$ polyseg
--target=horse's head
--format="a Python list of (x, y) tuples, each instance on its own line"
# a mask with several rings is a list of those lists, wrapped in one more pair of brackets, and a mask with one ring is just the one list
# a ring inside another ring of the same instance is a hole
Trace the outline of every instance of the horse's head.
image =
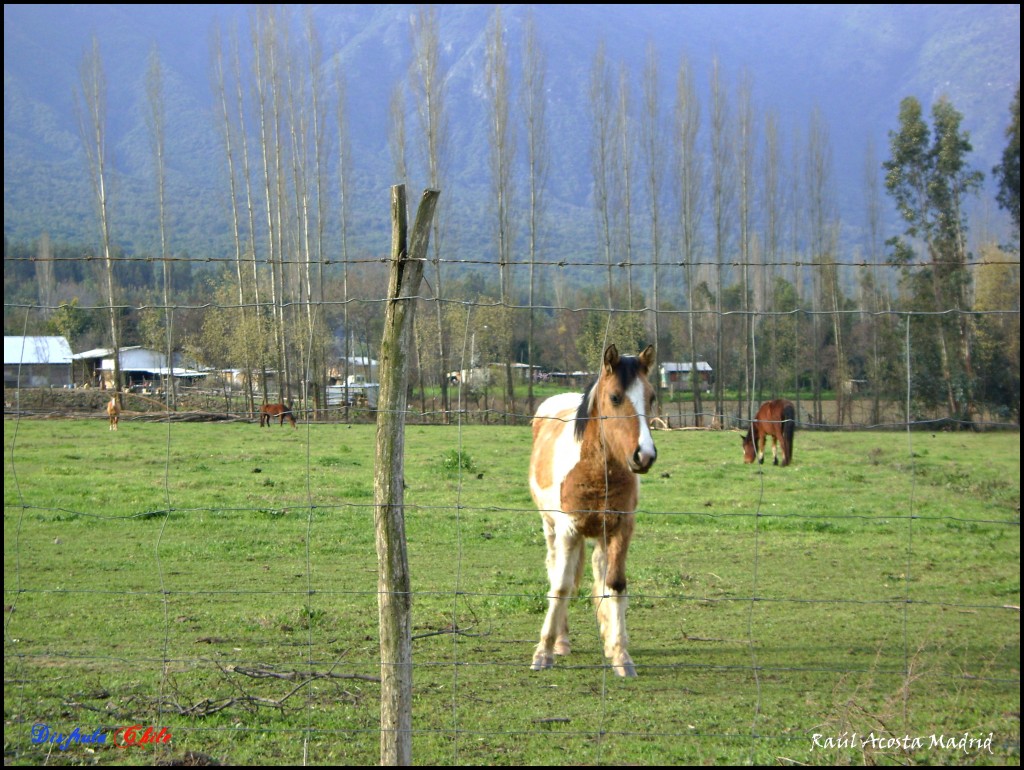
[[(605, 352), (601, 371), (597, 380), (588, 391), (580, 407), (586, 418), (596, 419), (603, 443), (607, 450), (635, 473), (647, 473), (656, 460), (657, 454), (648, 420), (654, 404), (654, 390), (647, 378), (654, 361), (654, 347), (649, 346), (637, 356), (620, 356), (615, 345), (609, 345)], [(578, 420), (576, 425), (577, 437), (581, 438), (586, 425), (585, 420)]]
[(754, 462), (756, 458), (756, 451), (754, 439), (751, 430), (748, 429), (747, 433), (741, 437), (744, 455), (744, 462), (749, 464)]

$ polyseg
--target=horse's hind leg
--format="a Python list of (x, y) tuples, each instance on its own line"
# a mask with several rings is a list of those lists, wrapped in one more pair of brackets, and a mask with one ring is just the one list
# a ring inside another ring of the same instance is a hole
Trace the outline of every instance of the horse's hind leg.
[(628, 523), (625, 519), (616, 532), (606, 539), (598, 537), (592, 560), (594, 583), (594, 599), (605, 656), (610, 659), (615, 673), (623, 677), (636, 677), (635, 666), (627, 650), (628, 638), (625, 620), (628, 598), (626, 591), (625, 562), (632, 529), (632, 515), (620, 514), (628, 518)]
[(779, 443), (778, 437), (774, 433), (772, 436), (773, 462), (773, 465), (779, 465), (778, 455)]
[(576, 584), (583, 542), (579, 535), (559, 532), (545, 515), (545, 532), (548, 548), (546, 563), (549, 581), (548, 609), (531, 666), (534, 671), (553, 667), (555, 654), (567, 654), (569, 650), (567, 615), (568, 603)]

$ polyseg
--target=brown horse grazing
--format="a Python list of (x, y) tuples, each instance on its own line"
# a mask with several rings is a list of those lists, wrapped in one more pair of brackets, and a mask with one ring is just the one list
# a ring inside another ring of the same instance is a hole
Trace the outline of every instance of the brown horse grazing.
[(592, 563), (594, 584), (593, 595), (605, 654), (618, 676), (631, 677), (637, 673), (626, 648), (628, 641), (625, 622), (627, 600), (625, 563), (634, 525), (640, 475), (648, 472), (658, 456), (648, 422), (655, 395), (647, 376), (654, 362), (654, 349), (650, 345), (638, 356), (620, 356), (613, 344), (606, 349), (599, 378), (583, 394), (569, 393), (554, 396), (541, 403), (533, 420), (533, 445), (529, 473), (530, 491), (542, 515), (547, 547), (546, 565), (550, 584), (549, 605), (531, 667), (534, 671), (553, 667), (554, 655), (567, 655), (570, 649), (567, 618), (568, 601), (580, 584), (587, 538), (595, 541)]
[(117, 396), (114, 396), (106, 406), (109, 422), (109, 431), (117, 431), (118, 427), (120, 411), (117, 401)]
[(779, 399), (762, 403), (747, 433), (743, 438), (744, 462), (753, 463), (756, 457), (759, 463), (763, 464), (766, 438), (772, 436), (773, 460), (775, 465), (780, 465), (777, 454), (780, 441), (782, 446), (782, 467), (789, 465), (792, 459), (796, 411), (791, 401)]
[(260, 411), (260, 427), (264, 426), (269, 427), (273, 418), (277, 416), (282, 427), (286, 418), (290, 421), (293, 427), (297, 428), (296, 419), (290, 407), (282, 403), (275, 404), (262, 404)]

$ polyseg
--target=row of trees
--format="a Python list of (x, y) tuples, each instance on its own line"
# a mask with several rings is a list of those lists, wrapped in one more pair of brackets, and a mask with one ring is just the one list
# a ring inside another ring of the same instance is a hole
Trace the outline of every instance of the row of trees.
[[(490, 150), (490, 199), (479, 208), (491, 223), (492, 243), (480, 245), (481, 260), (452, 255), (445, 227), (451, 146), (444, 63), (436, 11), (421, 7), (412, 18), (409, 75), (393, 92), (389, 139), (396, 182), (418, 177), (442, 193), (431, 240), (430, 311), (416, 314), (418, 386), (439, 390), (442, 413), (449, 412), (448, 373), (465, 364), (467, 351), (505, 364), (504, 399), (508, 413), (532, 411), (533, 391), (517, 406), (511, 364), (518, 361), (566, 371), (594, 366), (606, 341), (637, 349), (654, 339), (662, 361), (710, 361), (716, 376), (707, 407), (695, 371), (689, 387), (696, 413), (724, 422), (727, 392), (741, 421), (762, 398), (805, 389), (813, 421), (824, 422), (825, 390), (833, 391), (840, 423), (848, 419), (849, 383), (865, 380), (876, 406), (904, 390), (910, 376), (915, 399), (957, 420), (974, 420), (982, 406), (1019, 416), (1019, 91), (1011, 111), (1007, 151), (997, 171), (999, 204), (1011, 212), (1017, 235), (1010, 251), (988, 243), (979, 262), (968, 251), (967, 210), (982, 178), (969, 164), (970, 143), (955, 107), (943, 99), (934, 105), (930, 127), (916, 98), (904, 100), (884, 164), (868, 148), (865, 159), (865, 220), (857, 268), (842, 249), (828, 126), (817, 111), (810, 116), (805, 143), (783, 141), (778, 115), (755, 108), (751, 78), (745, 75), (731, 94), (715, 61), (707, 104), (701, 101), (690, 63), (680, 62), (668, 102), (653, 48), (640, 78), (609, 61), (602, 44), (594, 55), (589, 83), (594, 241), (572, 251), (600, 256), (572, 261), (550, 256), (551, 213), (545, 194), (553, 137), (545, 114), (545, 59), (528, 22), (515, 57), (498, 7), (489, 26), (482, 84)], [(91, 129), (82, 133), (93, 171), (102, 240), (103, 287), (95, 302), (108, 308), (109, 340), (160, 340), (169, 349), (188, 347), (200, 363), (245, 369), (253, 400), (263, 372), (276, 371), (284, 399), (300, 394), (320, 408), (329, 366), (375, 347), (385, 284), (380, 263), (348, 249), (354, 159), (347, 143), (344, 72), (330, 71), (309, 12), (298, 22), (278, 7), (254, 9), (244, 44), (239, 33), (215, 34), (213, 69), (235, 254), (217, 272), (205, 271), (183, 282), (176, 273), (191, 262), (171, 258), (164, 200), (159, 56), (154, 53), (148, 82), (161, 248), (148, 286), (129, 292), (128, 264), (119, 261), (106, 210), (102, 71), (97, 46), (86, 58), (82, 90)], [(906, 228), (884, 243), (880, 170)], [(67, 298), (52, 293), (53, 275), (40, 282), (39, 304), (51, 309)], [(49, 321), (66, 323), (69, 305)]]

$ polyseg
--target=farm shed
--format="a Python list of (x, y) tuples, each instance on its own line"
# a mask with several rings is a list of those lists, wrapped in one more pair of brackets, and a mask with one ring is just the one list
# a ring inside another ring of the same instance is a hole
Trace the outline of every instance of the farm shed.
[[(668, 388), (673, 391), (690, 389), (690, 376), (694, 366), (693, 362), (666, 362), (659, 365), (660, 380), (662, 388)], [(712, 368), (707, 361), (697, 361), (696, 367), (700, 384), (704, 388), (709, 388), (712, 382)]]
[(378, 380), (378, 360), (365, 356), (348, 356), (347, 361), (343, 358), (328, 370), (328, 375), (331, 385), (344, 384), (347, 375), (360, 374), (364, 376), (367, 381), (374, 382)]
[[(168, 368), (166, 355), (162, 352), (138, 346), (120, 348), (120, 366), (125, 388), (142, 390), (155, 389), (170, 375), (180, 379), (193, 379), (207, 376), (204, 372), (189, 370), (177, 367)], [(114, 362), (112, 349), (100, 348), (73, 355), (74, 360), (82, 362), (84, 382), (106, 389), (113, 388)]]
[(5, 387), (69, 387), (72, 382), (72, 354), (70, 346), (66, 338), (62, 336), (5, 336), (4, 355), (4, 373)]

